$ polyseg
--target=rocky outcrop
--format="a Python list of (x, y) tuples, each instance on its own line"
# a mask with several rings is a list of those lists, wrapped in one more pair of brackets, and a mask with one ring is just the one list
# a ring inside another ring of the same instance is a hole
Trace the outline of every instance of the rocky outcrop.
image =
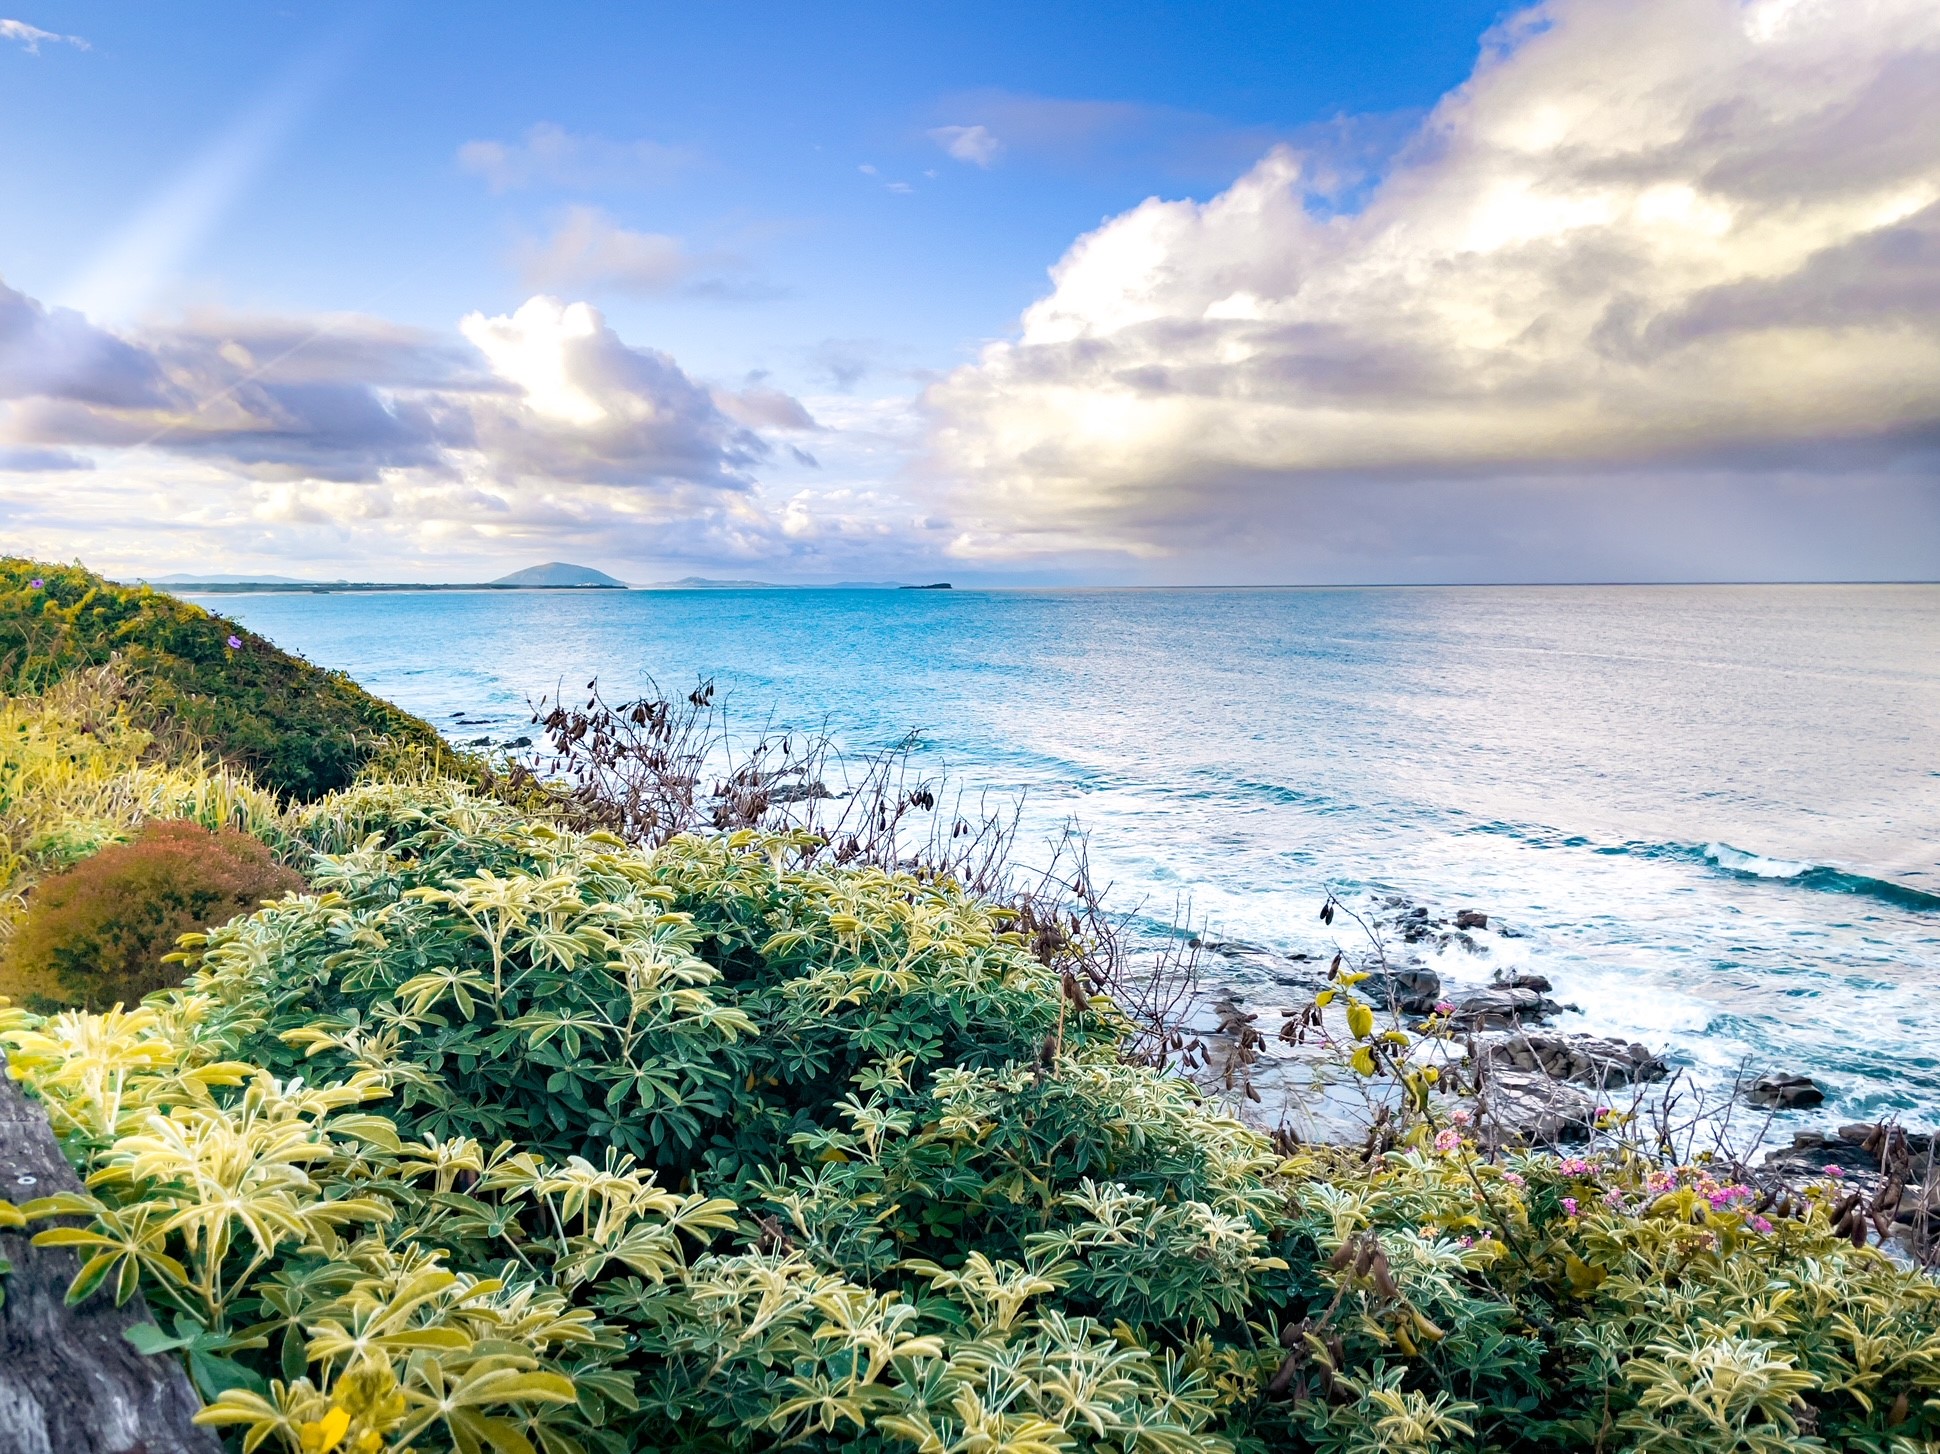
[(1753, 1081), (1745, 1092), (1745, 1099), (1753, 1106), (1780, 1110), (1816, 1108), (1825, 1102), (1825, 1094), (1810, 1077), (1793, 1074), (1766, 1074)]
[(1541, 1073), (1551, 1078), (1591, 1088), (1619, 1087), (1662, 1079), (1668, 1073), (1665, 1061), (1640, 1044), (1579, 1034), (1515, 1034), (1478, 1045), (1475, 1059), (1481, 1067)]
[(1498, 986), (1459, 994), (1453, 999), (1449, 1019), (1458, 1025), (1474, 1029), (1503, 1029), (1541, 1020), (1557, 1013), (1561, 1007), (1538, 990), (1507, 986)]
[[(67, 1306), (64, 1294), (79, 1268), (75, 1255), (66, 1249), (34, 1247), (27, 1232), (0, 1232), (0, 1258), (13, 1264), (0, 1289), (0, 1454), (220, 1454), (216, 1435), (189, 1422), (201, 1404), (173, 1357), (143, 1355), (123, 1336), (130, 1327), (150, 1320), (140, 1297), (117, 1309), (109, 1292), (98, 1292), (75, 1308)], [(63, 1191), (78, 1192), (81, 1184), (63, 1158), (44, 1114), (6, 1075), (0, 1057), (0, 1195), (17, 1204)]]
[(1598, 1108), (1595, 1097), (1576, 1085), (1541, 1072), (1495, 1067), (1482, 1073), (1476, 1122), (1479, 1140), (1488, 1147), (1561, 1145), (1586, 1139), (1594, 1126)]

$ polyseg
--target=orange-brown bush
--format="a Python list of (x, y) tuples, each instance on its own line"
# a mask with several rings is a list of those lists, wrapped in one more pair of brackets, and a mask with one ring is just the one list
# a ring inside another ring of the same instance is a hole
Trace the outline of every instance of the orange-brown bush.
[(0, 990), (17, 998), (56, 1001), (99, 1009), (118, 1002), (132, 1005), (148, 993), (181, 981), (180, 969), (162, 962), (180, 935), (218, 925), (305, 884), (300, 874), (277, 863), (264, 842), (232, 829), (215, 833), (193, 822), (179, 819), (149, 822), (133, 841), (110, 846), (41, 883), (32, 893), (21, 927), (10, 947)]

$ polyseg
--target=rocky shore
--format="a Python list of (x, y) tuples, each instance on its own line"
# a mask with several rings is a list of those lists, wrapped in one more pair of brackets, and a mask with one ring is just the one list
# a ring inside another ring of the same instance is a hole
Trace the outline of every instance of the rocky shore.
[[(1360, 1144), (1393, 1089), (1352, 1074), (1339, 1051), (1306, 1029), (1305, 1009), (1340, 969), (1365, 974), (1354, 991), (1409, 1030), (1432, 1015), (1455, 1032), (1430, 1049), (1444, 1088), (1470, 1091), (1476, 1137), (1489, 1148), (1560, 1149), (1592, 1142), (1601, 1116), (1644, 1111), (1652, 1088), (1674, 1074), (1666, 1055), (1639, 1043), (1552, 1028), (1548, 1022), (1565, 1009), (1548, 977), (1525, 972), (1497, 973), (1486, 984), (1450, 985), (1425, 961), (1431, 954), (1446, 965), (1450, 948), (1484, 956), (1478, 933), (1523, 937), (1476, 909), (1441, 915), (1403, 898), (1380, 900), (1366, 922), (1368, 947), (1332, 955), (1287, 953), (1245, 940), (1199, 940), (1201, 984), (1183, 1014), (1179, 1067), (1210, 1093), (1224, 1098), (1241, 1117), (1290, 1141)], [(1767, 1151), (1763, 1142), (1747, 1154), (1760, 1187), (1776, 1201), (1832, 1178), (1848, 1187), (1849, 1216), (1867, 1218), (1885, 1239), (1930, 1215), (1940, 1221), (1940, 1197), (1929, 1212), (1927, 1189), (1934, 1187), (1935, 1137), (1890, 1123), (1862, 1123), (1793, 1133), (1791, 1145)], [(1824, 1092), (1807, 1076), (1773, 1071), (1740, 1086), (1731, 1101), (1768, 1126), (1773, 1112), (1810, 1110), (1825, 1102)]]

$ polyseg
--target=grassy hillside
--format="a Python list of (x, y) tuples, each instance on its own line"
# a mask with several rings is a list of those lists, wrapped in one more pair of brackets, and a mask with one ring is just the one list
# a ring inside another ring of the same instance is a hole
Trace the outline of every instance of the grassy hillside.
[(0, 690), (12, 695), (38, 693), (85, 668), (116, 660), (134, 686), (150, 725), (190, 739), (224, 762), (246, 770), (258, 784), (296, 801), (310, 801), (349, 784), (382, 740), (415, 744), (441, 757), (443, 744), (430, 725), (371, 695), (342, 673), (325, 671), (277, 647), (222, 616), (148, 587), (120, 586), (80, 567), (0, 558)]

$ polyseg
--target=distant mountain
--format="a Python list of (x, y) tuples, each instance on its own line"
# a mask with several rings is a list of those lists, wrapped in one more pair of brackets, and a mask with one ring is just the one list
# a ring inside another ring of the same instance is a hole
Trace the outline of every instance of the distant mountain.
[(763, 581), (717, 579), (689, 576), (677, 580), (654, 582), (653, 587), (667, 589), (786, 589), (786, 587)]
[(508, 574), (487, 584), (500, 587), (591, 587), (624, 588), (626, 583), (596, 569), (562, 562), (550, 562)]
[(304, 579), (272, 574), (186, 573), (172, 573), (165, 575), (138, 578), (143, 583), (154, 585), (229, 585), (251, 584), (306, 585), (319, 583)]

